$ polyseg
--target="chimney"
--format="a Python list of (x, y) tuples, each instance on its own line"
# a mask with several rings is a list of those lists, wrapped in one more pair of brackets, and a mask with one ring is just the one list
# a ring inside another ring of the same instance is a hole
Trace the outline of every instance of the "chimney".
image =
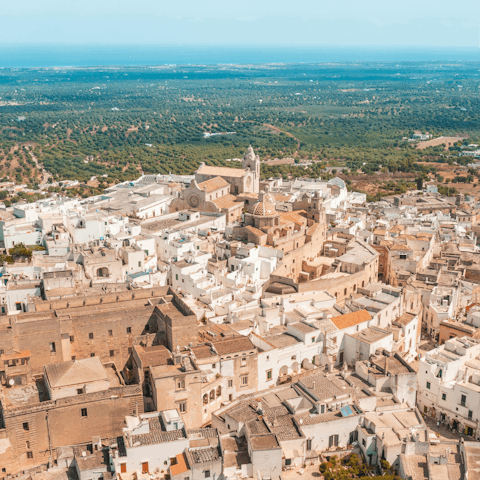
[(178, 351), (176, 351), (173, 355), (173, 360), (175, 365), (180, 365), (181, 363), (182, 356), (180, 352)]

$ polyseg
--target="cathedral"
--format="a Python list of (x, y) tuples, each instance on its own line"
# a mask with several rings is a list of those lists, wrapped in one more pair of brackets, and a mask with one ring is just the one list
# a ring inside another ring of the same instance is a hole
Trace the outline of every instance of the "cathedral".
[(202, 183), (216, 177), (220, 177), (230, 184), (230, 194), (237, 195), (247, 193), (259, 193), (260, 177), (260, 157), (254, 153), (252, 146), (250, 146), (244, 155), (241, 169), (227, 167), (209, 166), (202, 162), (199, 168), (195, 174), (195, 179), (197, 183)]

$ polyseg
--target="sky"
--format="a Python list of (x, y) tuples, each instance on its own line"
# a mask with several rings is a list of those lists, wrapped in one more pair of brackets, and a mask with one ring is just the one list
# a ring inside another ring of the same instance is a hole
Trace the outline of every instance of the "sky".
[(480, 0), (235, 0), (91, 0), (3, 0), (0, 12), (0, 43), (44, 43), (135, 44), (278, 45), (384, 46), (479, 47)]

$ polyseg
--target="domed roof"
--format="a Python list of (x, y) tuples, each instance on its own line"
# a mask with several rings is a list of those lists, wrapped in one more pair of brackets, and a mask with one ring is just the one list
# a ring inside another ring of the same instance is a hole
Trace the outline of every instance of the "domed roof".
[(275, 205), (276, 201), (273, 195), (268, 191), (266, 191), (264, 196), (263, 199), (266, 202), (271, 203)]
[(264, 200), (258, 202), (254, 204), (249, 208), (248, 213), (253, 214), (251, 215), (266, 216), (273, 216), (277, 214), (275, 207), (276, 206), (272, 203)]

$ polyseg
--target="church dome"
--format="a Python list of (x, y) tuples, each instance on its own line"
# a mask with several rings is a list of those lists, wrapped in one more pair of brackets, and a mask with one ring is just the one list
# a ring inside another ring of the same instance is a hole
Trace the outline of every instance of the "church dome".
[(276, 201), (274, 197), (271, 193), (267, 192), (266, 192), (264, 197), (264, 201), (275, 205)]
[(274, 204), (264, 199), (263, 201), (260, 201), (254, 204), (249, 208), (248, 213), (259, 216), (273, 216), (277, 214)]

